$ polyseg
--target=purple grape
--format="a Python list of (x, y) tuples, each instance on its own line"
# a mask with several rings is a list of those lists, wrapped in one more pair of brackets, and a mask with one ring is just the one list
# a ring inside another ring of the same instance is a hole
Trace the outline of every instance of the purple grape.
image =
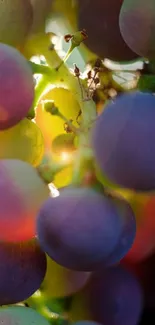
[(27, 242), (13, 243), (0, 243), (0, 262), (1, 260), (0, 269), (0, 305), (13, 304), (24, 300), (31, 296), (40, 286), (44, 278), (46, 271), (46, 258), (45, 253), (41, 251), (40, 247), (36, 239)]
[(135, 276), (121, 266), (111, 268), (97, 272), (93, 274), (91, 279), (88, 284), (81, 292), (76, 295), (73, 299), (71, 310), (71, 318), (75, 321), (85, 319), (89, 319), (103, 324), (110, 325), (137, 325), (140, 318), (143, 306), (143, 295), (141, 287)]
[(123, 0), (94, 0), (96, 1), (88, 0), (79, 0), (79, 13), (78, 17), (79, 21), (79, 30), (86, 29), (87, 35), (88, 33), (88, 38), (85, 42), (89, 49), (95, 53), (102, 58), (107, 58), (112, 60), (119, 61), (132, 60), (137, 57), (126, 44), (121, 35), (119, 28), (119, 14)]
[(32, 104), (34, 97), (34, 84), (32, 72), (27, 61), (17, 50), (10, 46), (0, 43), (0, 96), (0, 131), (11, 127), (18, 123), (21, 119), (25, 118)]
[(93, 130), (92, 131), (92, 145), (96, 160), (102, 172), (113, 182), (127, 188), (144, 191), (155, 189), (155, 128), (154, 124), (155, 118), (155, 96), (148, 93), (142, 93), (137, 91), (121, 95), (108, 104), (97, 120)]
[(146, 57), (150, 59), (154, 59), (155, 55), (155, 1), (153, 0), (145, 1), (147, 0), (124, 0), (120, 12), (119, 19), (120, 31), (123, 38), (126, 43), (130, 48), (134, 52), (143, 57)]
[(119, 214), (118, 208), (112, 199), (90, 188), (67, 188), (62, 191), (58, 197), (54, 198), (49, 198), (42, 207), (37, 219), (37, 233), (42, 249), (54, 260), (59, 264), (65, 267), (81, 271), (89, 271), (96, 270), (113, 252), (116, 249), (122, 235), (122, 220)]

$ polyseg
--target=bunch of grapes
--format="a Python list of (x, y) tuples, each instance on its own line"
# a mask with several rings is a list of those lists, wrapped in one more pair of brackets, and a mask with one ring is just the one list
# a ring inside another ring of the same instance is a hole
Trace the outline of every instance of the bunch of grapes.
[(153, 317), (155, 291), (154, 280), (155, 235), (155, 0), (129, 0), (2, 0), (0, 4), (0, 325), (140, 325), (148, 323), (148, 315)]

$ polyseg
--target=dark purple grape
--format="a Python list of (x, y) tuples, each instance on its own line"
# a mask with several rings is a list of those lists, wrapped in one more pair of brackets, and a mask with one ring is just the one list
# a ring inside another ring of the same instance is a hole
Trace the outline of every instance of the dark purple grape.
[(34, 97), (34, 84), (32, 72), (28, 63), (24, 57), (17, 50), (10, 46), (0, 43), (0, 105), (0, 131), (11, 127), (18, 123), (21, 120), (26, 117), (29, 110), (32, 104)]
[(111, 181), (124, 187), (137, 190), (146, 191), (155, 189), (155, 127), (154, 123), (155, 119), (155, 96), (151, 94), (138, 92), (131, 92), (117, 97), (114, 101), (110, 102), (98, 118), (92, 132), (92, 146), (94, 150), (96, 161), (101, 169)]
[(88, 38), (85, 42), (89, 49), (95, 53), (102, 58), (106, 58), (111, 59), (117, 61), (121, 61), (132, 60), (138, 56), (131, 51), (124, 41), (121, 35), (119, 28), (119, 14), (120, 10), (123, 0), (94, 0), (96, 1), (88, 0), (79, 0), (79, 13), (78, 17), (79, 23), (79, 29), (86, 29), (87, 35), (88, 33)]
[(20, 306), (11, 306), (7, 307), (4, 307), (0, 309), (0, 325), (49, 325), (49, 322), (41, 315), (31, 308), (28, 308)]
[(125, 42), (131, 49), (133, 51), (139, 55), (146, 57), (150, 59), (155, 59), (155, 1), (153, 0), (145, 1), (147, 0), (124, 0), (121, 9), (119, 19), (120, 31)]
[(116, 248), (122, 235), (122, 220), (119, 214), (120, 212), (114, 201), (110, 198), (90, 188), (67, 188), (62, 191), (58, 197), (54, 198), (49, 198), (42, 207), (38, 216), (37, 223), (37, 230), (39, 241), (43, 250), (54, 260), (59, 264), (65, 267), (81, 271), (89, 271), (96, 270), (113, 252)]
[(143, 305), (143, 295), (141, 287), (138, 281), (134, 275), (125, 269), (121, 266), (111, 268), (97, 272), (93, 274), (91, 279), (86, 287), (79, 293), (77, 293), (73, 299), (71, 310), (71, 318), (75, 321), (79, 320), (88, 319), (104, 324), (109, 325), (137, 325), (142, 311)]
[(40, 286), (44, 278), (46, 271), (46, 258), (45, 253), (41, 251), (40, 247), (36, 239), (27, 242), (13, 243), (0, 243), (0, 299), (0, 305), (13, 304), (24, 300), (31, 296)]

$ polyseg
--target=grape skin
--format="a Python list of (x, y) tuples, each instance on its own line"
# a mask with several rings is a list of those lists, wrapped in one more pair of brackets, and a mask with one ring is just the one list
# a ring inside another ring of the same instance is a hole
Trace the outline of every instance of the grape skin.
[(2, 0), (4, 1), (0, 1), (0, 42), (13, 46), (17, 47), (23, 44), (27, 36), (32, 23), (32, 19), (33, 15), (32, 7), (29, 0)]
[(40, 286), (44, 278), (46, 271), (46, 258), (45, 254), (41, 250), (36, 239), (27, 242), (11, 243), (0, 243), (0, 258), (1, 262), (0, 269), (0, 305), (5, 305), (10, 304), (17, 303), (26, 299), (32, 295)]
[(108, 257), (114, 250), (119, 241), (122, 230), (122, 220), (120, 219), (118, 209), (113, 201), (107, 197), (97, 192), (90, 188), (67, 188), (60, 191), (60, 196), (53, 198), (49, 198), (41, 208), (37, 218), (37, 233), (42, 249), (54, 260), (59, 264), (65, 267), (81, 271), (92, 271), (99, 267)]
[(14, 48), (4, 44), (0, 44), (0, 86), (1, 84), (0, 91), (0, 130), (3, 130), (13, 126), (16, 124), (26, 116), (32, 104), (34, 97), (34, 86), (33, 75), (28, 63), (24, 57)]
[(20, 306), (8, 306), (10, 307), (6, 307), (0, 308), (0, 325), (49, 325), (49, 322), (41, 315), (31, 308), (28, 308)]
[(124, 0), (121, 9), (119, 17), (119, 21), (120, 31), (125, 42), (130, 47), (132, 51), (143, 57), (147, 57), (149, 59), (154, 59), (155, 55), (155, 40), (154, 42), (155, 34), (155, 0), (144, 1), (146, 0), (133, 0), (135, 1), (128, 0)]
[(103, 324), (110, 325), (137, 325), (140, 318), (143, 306), (143, 296), (142, 289), (136, 277), (122, 266), (118, 266), (110, 268), (93, 273), (92, 277), (88, 284), (81, 292), (76, 295), (73, 299), (71, 310), (71, 318), (75, 321), (79, 320), (84, 319), (95, 321)]
[(0, 203), (0, 240), (9, 241), (18, 241), (30, 239), (35, 236), (36, 232), (36, 217), (39, 210), (43, 202), (47, 199), (49, 195), (49, 191), (47, 187), (39, 176), (36, 170), (32, 166), (27, 163), (17, 160), (10, 159), (8, 160), (0, 160), (0, 194), (1, 198)]
[(112, 195), (112, 200), (114, 200), (119, 212), (119, 215), (121, 219), (122, 225), (122, 230), (119, 241), (115, 249), (112, 253), (107, 259), (104, 264), (105, 266), (109, 266), (113, 265), (117, 263), (127, 254), (133, 243), (136, 235), (136, 220), (130, 205), (129, 206), (128, 202), (121, 197), (116, 196)]
[(114, 100), (114, 102), (110, 102), (106, 107), (97, 120), (95, 125), (92, 131), (91, 138), (92, 145), (96, 161), (100, 168), (111, 181), (124, 187), (137, 190), (146, 191), (153, 190), (155, 187), (155, 130), (154, 126), (155, 114), (155, 98), (152, 94), (135, 91), (121, 95)]
[(119, 14), (120, 10), (123, 0), (98, 0), (94, 1), (90, 0), (79, 0), (79, 30), (86, 29), (87, 35), (88, 33), (88, 38), (85, 42), (89, 49), (102, 58), (107, 58), (115, 61), (119, 61), (132, 60), (138, 56), (131, 51), (124, 41), (121, 35), (119, 28)]

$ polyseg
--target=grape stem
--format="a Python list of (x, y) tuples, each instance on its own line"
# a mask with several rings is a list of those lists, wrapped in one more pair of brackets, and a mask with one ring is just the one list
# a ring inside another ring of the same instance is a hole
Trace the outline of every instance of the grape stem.
[[(93, 100), (91, 99), (84, 101), (81, 92), (77, 78), (73, 74), (64, 63), (58, 55), (54, 49), (48, 51), (47, 48), (41, 47), (42, 54), (45, 58), (47, 63), (51, 69), (48, 75), (44, 75), (38, 84), (36, 88), (36, 94), (33, 106), (35, 108), (46, 87), (48, 86), (49, 82), (53, 84), (58, 87), (63, 87), (69, 89), (72, 93), (79, 104), (81, 111), (82, 120), (80, 126), (83, 131), (79, 133), (79, 147), (77, 150), (77, 158), (74, 165), (73, 172), (73, 183), (79, 182), (77, 178), (80, 178), (80, 167), (85, 155), (83, 156), (84, 151), (90, 147), (89, 142), (89, 131), (93, 123), (97, 116), (96, 106)], [(86, 98), (87, 96), (86, 91), (83, 87), (83, 93)], [(30, 111), (29, 115), (31, 116), (35, 115), (31, 112), (33, 112), (34, 108)], [(54, 66), (52, 65), (54, 61)], [(56, 66), (57, 63), (57, 67)]]
[(35, 88), (35, 96), (32, 107), (30, 109), (28, 113), (28, 114), (27, 118), (34, 119), (35, 117), (35, 110), (38, 104), (40, 99), (43, 95), (43, 94), (48, 86), (50, 85), (50, 81), (49, 76), (45, 75), (43, 75), (37, 84)]

